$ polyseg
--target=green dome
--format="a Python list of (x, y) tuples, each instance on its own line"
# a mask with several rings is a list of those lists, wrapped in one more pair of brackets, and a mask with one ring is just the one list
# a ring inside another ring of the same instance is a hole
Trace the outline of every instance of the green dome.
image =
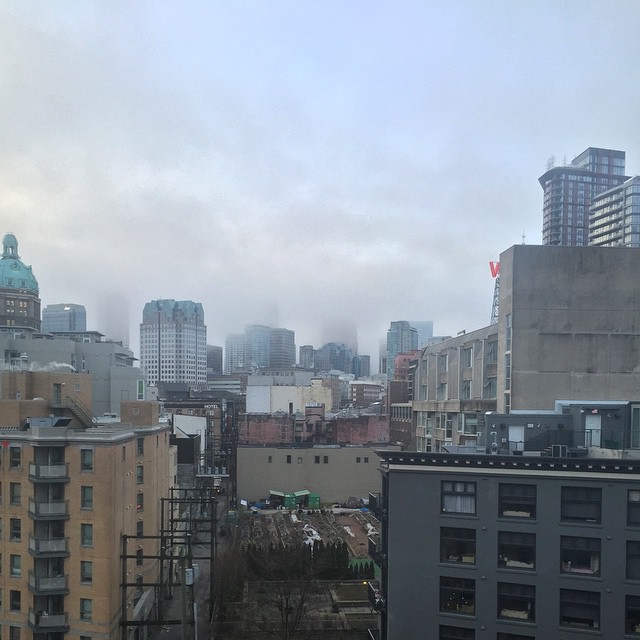
[(16, 237), (11, 233), (7, 233), (3, 240), (3, 252), (0, 261), (0, 288), (10, 288), (26, 290), (38, 294), (38, 284), (36, 279), (33, 274), (31, 266), (27, 266), (20, 260), (18, 252), (18, 243)]

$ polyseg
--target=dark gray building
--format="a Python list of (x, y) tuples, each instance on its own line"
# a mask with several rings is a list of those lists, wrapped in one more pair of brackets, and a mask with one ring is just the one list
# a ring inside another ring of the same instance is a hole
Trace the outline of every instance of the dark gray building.
[(370, 539), (370, 553), (381, 567), (381, 580), (370, 584), (370, 602), (380, 613), (379, 639), (427, 638), (431, 640), (512, 640), (640, 637), (640, 460), (621, 450), (611, 450), (606, 457), (553, 457), (525, 451), (518, 455), (463, 455), (381, 451), (382, 492), (370, 497), (370, 505), (382, 521), (380, 538)]
[(42, 309), (42, 333), (63, 332), (82, 332), (86, 331), (86, 310), (83, 305), (68, 303), (63, 303), (59, 304), (51, 304)]

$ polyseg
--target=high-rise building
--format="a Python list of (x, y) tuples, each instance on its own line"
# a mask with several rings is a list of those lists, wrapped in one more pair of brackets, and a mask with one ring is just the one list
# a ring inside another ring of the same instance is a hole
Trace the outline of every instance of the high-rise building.
[(333, 370), (350, 373), (352, 369), (353, 352), (348, 346), (342, 343), (331, 342), (324, 345), (319, 349), (315, 351), (314, 357), (315, 369), (322, 372), (328, 372)]
[(286, 368), (295, 365), (295, 331), (282, 328), (272, 328), (270, 331), (269, 364), (269, 368)]
[(15, 235), (9, 233), (4, 236), (3, 243), (3, 252), (0, 261), (0, 332), (16, 332), (20, 331), (39, 332), (41, 328), (40, 312), (41, 302), (39, 296), (38, 284), (31, 267), (24, 264), (20, 259), (18, 252), (18, 243)]
[(413, 351), (418, 348), (418, 331), (407, 321), (391, 321), (390, 328), (387, 333), (387, 376), (389, 380), (394, 379), (395, 358), (398, 354)]
[(550, 166), (539, 179), (544, 192), (543, 201), (543, 245), (586, 246), (589, 242), (589, 208), (594, 197), (600, 193), (618, 185), (628, 179), (625, 175), (625, 152), (614, 150), (590, 147), (574, 158), (569, 165)]
[(428, 344), (433, 338), (433, 321), (409, 321), (410, 325), (416, 329), (418, 333), (418, 348), (422, 348)]
[(42, 333), (86, 331), (86, 310), (83, 305), (68, 303), (52, 304), (46, 306), (42, 311)]
[(314, 369), (314, 355), (315, 351), (312, 345), (302, 345), (299, 349), (299, 363), (301, 367), (308, 369)]
[(252, 369), (258, 369), (270, 367), (270, 327), (263, 325), (252, 324), (245, 326), (245, 338), (246, 342), (245, 365)]
[(208, 377), (212, 375), (219, 375), (223, 373), (223, 349), (221, 346), (207, 345), (207, 371)]
[(228, 375), (239, 372), (245, 371), (246, 359), (246, 342), (244, 334), (236, 334), (227, 336), (225, 340), (224, 359), (224, 373)]
[(621, 184), (599, 194), (592, 199), (589, 216), (589, 244), (596, 246), (613, 246), (640, 247), (640, 176), (635, 176)]
[(176, 301), (171, 299), (149, 301), (143, 308), (143, 320), (140, 326), (140, 355), (141, 367), (146, 375), (148, 384), (155, 384), (159, 382), (180, 383), (195, 385), (205, 384), (207, 369), (206, 340), (206, 329), (202, 304), (191, 301)]

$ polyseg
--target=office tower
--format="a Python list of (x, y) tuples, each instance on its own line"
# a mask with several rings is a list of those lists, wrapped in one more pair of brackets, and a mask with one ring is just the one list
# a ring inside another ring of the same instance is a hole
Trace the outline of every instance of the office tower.
[(416, 329), (418, 333), (418, 348), (422, 348), (428, 344), (429, 344), (433, 337), (433, 321), (409, 321), (410, 325)]
[(270, 334), (271, 330), (268, 326), (253, 324), (245, 326), (245, 336), (246, 344), (245, 363), (249, 368), (256, 369), (268, 368), (270, 365)]
[(299, 347), (299, 363), (301, 367), (308, 369), (314, 369), (314, 349), (312, 345), (304, 345)]
[(387, 376), (389, 380), (394, 380), (395, 357), (400, 353), (404, 353), (416, 350), (418, 347), (418, 333), (416, 329), (410, 325), (408, 321), (391, 321), (390, 328), (387, 333)]
[(225, 341), (224, 364), (224, 373), (228, 375), (238, 372), (245, 371), (246, 361), (246, 342), (244, 334), (234, 334), (226, 337)]
[(67, 303), (61, 304), (51, 304), (46, 306), (42, 311), (42, 333), (63, 332), (82, 332), (86, 331), (86, 310), (83, 305)]
[(4, 236), (3, 243), (3, 252), (0, 261), (0, 332), (17, 332), (21, 331), (39, 332), (41, 328), (40, 311), (41, 302), (38, 296), (38, 284), (30, 266), (26, 266), (20, 259), (18, 252), (18, 243), (15, 235), (9, 233)]
[(544, 192), (543, 201), (543, 245), (586, 246), (589, 240), (589, 208), (594, 197), (600, 193), (618, 185), (629, 178), (624, 175), (625, 167), (625, 152), (607, 149), (590, 147), (577, 156), (567, 165), (549, 167), (539, 180)]
[(370, 366), (370, 355), (358, 355), (354, 357), (352, 367), (352, 373), (358, 378), (366, 378), (370, 377), (371, 373)]
[(593, 198), (589, 215), (589, 244), (595, 246), (611, 246), (640, 247), (640, 176), (636, 176), (619, 185), (603, 192)]
[(295, 331), (282, 328), (271, 328), (269, 336), (269, 368), (287, 368), (295, 365)]
[(328, 372), (333, 370), (350, 373), (352, 369), (353, 352), (348, 346), (342, 343), (331, 342), (324, 345), (319, 349), (315, 351), (314, 357), (315, 369), (322, 372)]
[(207, 350), (207, 371), (208, 375), (218, 375), (223, 373), (223, 349), (221, 346), (207, 345), (206, 352)]
[(143, 320), (140, 326), (140, 340), (141, 366), (147, 377), (147, 384), (155, 384), (159, 382), (180, 383), (195, 385), (206, 383), (206, 329), (202, 304), (191, 301), (176, 301), (172, 299), (162, 299), (146, 303), (143, 310)]

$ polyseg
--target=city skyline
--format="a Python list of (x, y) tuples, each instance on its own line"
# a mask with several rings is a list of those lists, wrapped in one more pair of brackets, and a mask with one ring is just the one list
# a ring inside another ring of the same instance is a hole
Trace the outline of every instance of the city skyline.
[(207, 314), (212, 345), (249, 323), (293, 327), (298, 344), (322, 344), (325, 323), (358, 325), (358, 352), (375, 356), (390, 321), (399, 318), (432, 318), (437, 335), (452, 335), (489, 324), (493, 286), (487, 263), (524, 236), (528, 244), (542, 243), (542, 195), (538, 181), (552, 155), (560, 165), (589, 146), (625, 150), (628, 176), (640, 171), (640, 140), (633, 129), (640, 93), (625, 69), (640, 51), (637, 36), (640, 8), (635, 2), (621, 0), (609, 3), (457, 3), (404, 2), (393, 7), (331, 2), (315, 6), (279, 2), (260, 7), (191, 2), (184, 6), (137, 4), (51, 5), (39, 2), (0, 3), (0, 62), (3, 74), (2, 121), (7, 134), (0, 145), (2, 230), (20, 237), (22, 255), (38, 275), (43, 306), (71, 299), (85, 306), (93, 329), (107, 333), (99, 309), (104, 298), (118, 293), (127, 304), (131, 348), (138, 354), (137, 323), (145, 300), (164, 298), (200, 300)]

